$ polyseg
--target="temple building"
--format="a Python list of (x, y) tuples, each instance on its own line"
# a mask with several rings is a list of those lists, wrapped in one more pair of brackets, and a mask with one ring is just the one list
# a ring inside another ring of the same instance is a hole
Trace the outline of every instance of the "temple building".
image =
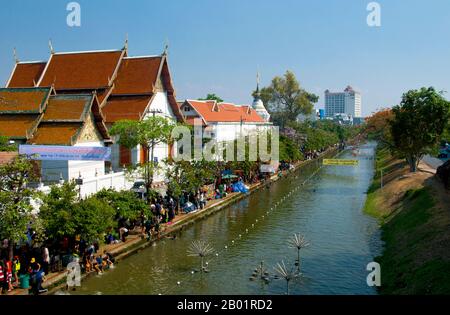
[(254, 100), (252, 106), (252, 107), (257, 113), (257, 114), (267, 122), (271, 121), (270, 120), (270, 115), (266, 109), (262, 100), (259, 88), (259, 73), (257, 76), (257, 87), (255, 93)]
[[(120, 120), (141, 120), (151, 115), (162, 116), (175, 121), (183, 119), (178, 106), (169, 68), (166, 49), (161, 55), (136, 57), (128, 57), (128, 43), (121, 49), (115, 50), (65, 52), (54, 52), (52, 47), (48, 61), (21, 62), (17, 60), (0, 99), (0, 135), (4, 135), (18, 143), (76, 146), (82, 144), (112, 146), (112, 161), (106, 164), (106, 169), (122, 170), (124, 166), (140, 163), (145, 159), (145, 150), (139, 146), (131, 150), (117, 144), (117, 139), (110, 139), (108, 131), (114, 123)], [(155, 160), (161, 161), (168, 157), (171, 151), (168, 145), (158, 145), (154, 151)], [(90, 167), (90, 174), (95, 167), (95, 174), (105, 173), (105, 166)], [(70, 170), (62, 175), (66, 178), (72, 178)], [(160, 176), (156, 181), (164, 179)]]

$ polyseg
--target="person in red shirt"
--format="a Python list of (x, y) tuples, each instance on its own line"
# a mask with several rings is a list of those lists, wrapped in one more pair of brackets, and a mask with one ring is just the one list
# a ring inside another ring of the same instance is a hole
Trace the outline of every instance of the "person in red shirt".
[(6, 280), (8, 287), (8, 292), (12, 291), (14, 289), (12, 283), (13, 269), (12, 262), (13, 261), (9, 260), (5, 262), (6, 266)]

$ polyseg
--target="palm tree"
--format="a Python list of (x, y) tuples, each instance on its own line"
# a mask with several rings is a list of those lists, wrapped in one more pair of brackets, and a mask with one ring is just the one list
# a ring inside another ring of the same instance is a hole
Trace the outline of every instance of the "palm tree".
[(200, 271), (202, 272), (206, 270), (203, 264), (204, 260), (205, 257), (211, 254), (214, 250), (214, 249), (211, 245), (206, 242), (202, 240), (198, 240), (200, 241), (193, 241), (187, 251), (188, 252), (188, 256), (195, 256), (200, 257), (201, 265)]
[(301, 249), (309, 246), (311, 244), (307, 241), (306, 241), (304, 236), (299, 233), (300, 234), (294, 234), (293, 238), (290, 241), (291, 246), (295, 248), (297, 248), (297, 259), (296, 263), (297, 267), (297, 272), (300, 273), (300, 251)]

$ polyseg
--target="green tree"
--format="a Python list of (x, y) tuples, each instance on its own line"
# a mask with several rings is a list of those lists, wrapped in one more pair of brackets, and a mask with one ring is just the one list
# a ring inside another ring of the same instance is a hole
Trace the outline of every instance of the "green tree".
[(0, 239), (7, 239), (9, 242), (9, 257), (12, 258), (14, 244), (20, 241), (26, 240), (29, 223), (35, 220), (32, 214), (33, 208), (29, 201), (38, 194), (32, 189), (27, 187), (27, 183), (36, 179), (32, 164), (26, 159), (22, 157), (16, 157), (13, 161), (4, 165), (0, 165)]
[(74, 213), (74, 219), (76, 223), (76, 235), (80, 235), (82, 239), (90, 242), (98, 240), (98, 241), (103, 242), (106, 232), (116, 226), (117, 222), (114, 221), (115, 211), (110, 205), (94, 197), (91, 197), (81, 201), (76, 205)]
[(200, 98), (197, 100), (215, 100), (219, 103), (224, 102), (224, 100), (220, 97), (213, 93), (209, 93), (211, 94), (207, 94), (206, 98)]
[(50, 192), (42, 197), (42, 204), (39, 214), (43, 221), (47, 236), (56, 242), (66, 237), (73, 237), (76, 235), (77, 227), (77, 223), (75, 220), (74, 213), (76, 210), (78, 195), (75, 182), (65, 182), (62, 186), (56, 185), (51, 186)]
[(138, 198), (134, 192), (130, 191), (116, 191), (112, 189), (103, 189), (96, 194), (96, 197), (109, 205), (115, 210), (115, 218), (118, 219), (122, 218), (126, 220), (136, 220), (140, 215), (142, 210), (147, 216), (151, 214), (149, 208), (143, 200)]
[(14, 145), (9, 144), (9, 140), (7, 137), (0, 135), (0, 152), (10, 152), (17, 151), (17, 145), (13, 144)]
[(410, 167), (410, 172), (416, 172), (418, 164), (424, 155), (432, 151), (435, 146), (437, 145), (444, 130), (448, 126), (450, 105), (448, 101), (443, 97), (442, 92), (438, 92), (432, 87), (416, 90), (411, 90), (403, 95), (401, 103), (393, 108), (394, 117), (391, 122), (391, 132), (393, 141), (394, 149), (405, 157)]
[[(164, 117), (158, 116), (152, 116), (140, 121), (122, 120), (115, 123), (110, 130), (110, 134), (114, 136), (118, 136), (118, 143), (121, 145), (130, 149), (134, 148), (139, 145), (146, 150), (145, 161), (140, 165), (132, 166), (131, 173), (136, 173), (136, 172), (144, 178), (147, 192), (151, 190), (153, 180), (153, 176), (157, 166), (155, 164), (153, 158), (153, 148), (162, 143), (168, 144), (172, 142), (171, 133), (176, 124), (172, 121)], [(147, 203), (150, 204), (151, 195), (147, 193)]]
[(308, 92), (301, 87), (293, 72), (288, 71), (281, 77), (277, 76), (273, 78), (270, 86), (262, 88), (260, 94), (263, 101), (268, 107), (268, 109), (272, 116), (272, 120), (282, 128), (286, 126), (289, 121), (295, 121), (300, 114), (310, 114), (313, 108), (314, 103), (318, 102), (318, 96)]
[(103, 240), (103, 235), (111, 228), (115, 227), (116, 223), (114, 220), (116, 212), (110, 205), (102, 200), (95, 197), (91, 197), (84, 200), (78, 201), (77, 197), (76, 184), (73, 182), (67, 182), (62, 185), (53, 185), (50, 192), (42, 198), (43, 203), (39, 214), (43, 221), (47, 236), (56, 242), (66, 237), (73, 239), (78, 235), (86, 241)]

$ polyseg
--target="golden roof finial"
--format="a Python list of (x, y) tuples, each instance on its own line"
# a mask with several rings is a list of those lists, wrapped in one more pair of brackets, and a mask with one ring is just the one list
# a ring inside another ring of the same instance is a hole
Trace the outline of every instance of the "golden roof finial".
[(14, 47), (13, 51), (14, 59), (16, 64), (19, 63), (19, 60), (17, 56), (16, 48)]
[(50, 38), (49, 40), (49, 47), (51, 54), (54, 54), (54, 49), (52, 44), (52, 40)]

